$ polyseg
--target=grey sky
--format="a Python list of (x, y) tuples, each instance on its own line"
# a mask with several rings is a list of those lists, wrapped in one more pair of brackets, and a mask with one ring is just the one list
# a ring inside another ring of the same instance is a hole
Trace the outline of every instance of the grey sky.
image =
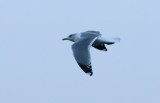
[[(21, 0), (1, 0), (0, 3), (0, 80), (0, 103), (83, 103), (160, 103), (160, 63), (159, 65), (160, 57), (159, 55), (160, 51), (159, 41), (160, 35), (160, 9), (160, 0), (114, 0), (110, 1), (104, 0), (78, 0), (80, 1), (72, 0), (29, 0), (25, 1)], [(88, 30), (99, 30), (106, 37), (121, 37), (121, 42), (111, 46), (108, 46), (108, 52), (99, 51), (91, 47), (91, 55), (94, 75), (91, 77), (85, 74), (78, 66), (72, 55), (71, 46), (72, 42), (60, 40), (72, 33), (81, 32)]]

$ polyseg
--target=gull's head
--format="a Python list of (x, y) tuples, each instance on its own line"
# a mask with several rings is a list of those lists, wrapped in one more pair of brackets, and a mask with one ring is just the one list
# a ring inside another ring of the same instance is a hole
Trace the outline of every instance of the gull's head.
[(61, 39), (63, 40), (68, 40), (74, 42), (78, 40), (78, 34), (74, 33), (76, 34), (71, 34), (66, 38)]

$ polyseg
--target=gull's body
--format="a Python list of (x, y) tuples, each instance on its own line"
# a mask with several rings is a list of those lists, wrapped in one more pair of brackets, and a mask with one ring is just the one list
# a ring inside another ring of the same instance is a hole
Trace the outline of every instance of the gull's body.
[(91, 77), (92, 73), (93, 74), (92, 70), (91, 61), (90, 53), (89, 51), (91, 46), (92, 46), (97, 49), (107, 51), (107, 47), (106, 49), (105, 44), (109, 44), (107, 45), (113, 44), (120, 41), (120, 38), (107, 38), (101, 37), (103, 36), (99, 33), (101, 32), (95, 31), (87, 31), (85, 32), (77, 33), (69, 35), (68, 37), (63, 39), (64, 40), (69, 40), (75, 42), (72, 46), (72, 48), (73, 54), (78, 64), (85, 73), (89, 73)]

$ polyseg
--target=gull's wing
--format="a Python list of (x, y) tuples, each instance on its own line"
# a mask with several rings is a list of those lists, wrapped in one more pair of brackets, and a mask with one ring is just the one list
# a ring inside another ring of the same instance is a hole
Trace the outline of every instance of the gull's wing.
[(76, 42), (72, 45), (72, 48), (73, 54), (78, 64), (85, 73), (89, 73), (91, 77), (92, 73), (93, 75), (91, 63), (90, 51), (89, 53), (90, 48), (93, 43), (97, 38), (99, 35), (100, 34), (88, 34), (88, 35), (89, 36), (81, 37), (81, 39)]
[(97, 49), (107, 51), (107, 47), (106, 49), (105, 44), (109, 45), (113, 44), (117, 42), (120, 42), (120, 38), (108, 38), (100, 37), (97, 39), (96, 40), (93, 44), (92, 46)]
[(90, 37), (96, 35), (101, 36), (100, 32), (98, 31), (85, 31), (87, 32), (82, 32), (81, 35), (81, 37)]

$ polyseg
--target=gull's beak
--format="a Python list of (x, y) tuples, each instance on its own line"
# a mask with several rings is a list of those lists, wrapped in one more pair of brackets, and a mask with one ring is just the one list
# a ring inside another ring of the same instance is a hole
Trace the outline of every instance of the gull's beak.
[(68, 40), (68, 38), (64, 38), (61, 40)]

